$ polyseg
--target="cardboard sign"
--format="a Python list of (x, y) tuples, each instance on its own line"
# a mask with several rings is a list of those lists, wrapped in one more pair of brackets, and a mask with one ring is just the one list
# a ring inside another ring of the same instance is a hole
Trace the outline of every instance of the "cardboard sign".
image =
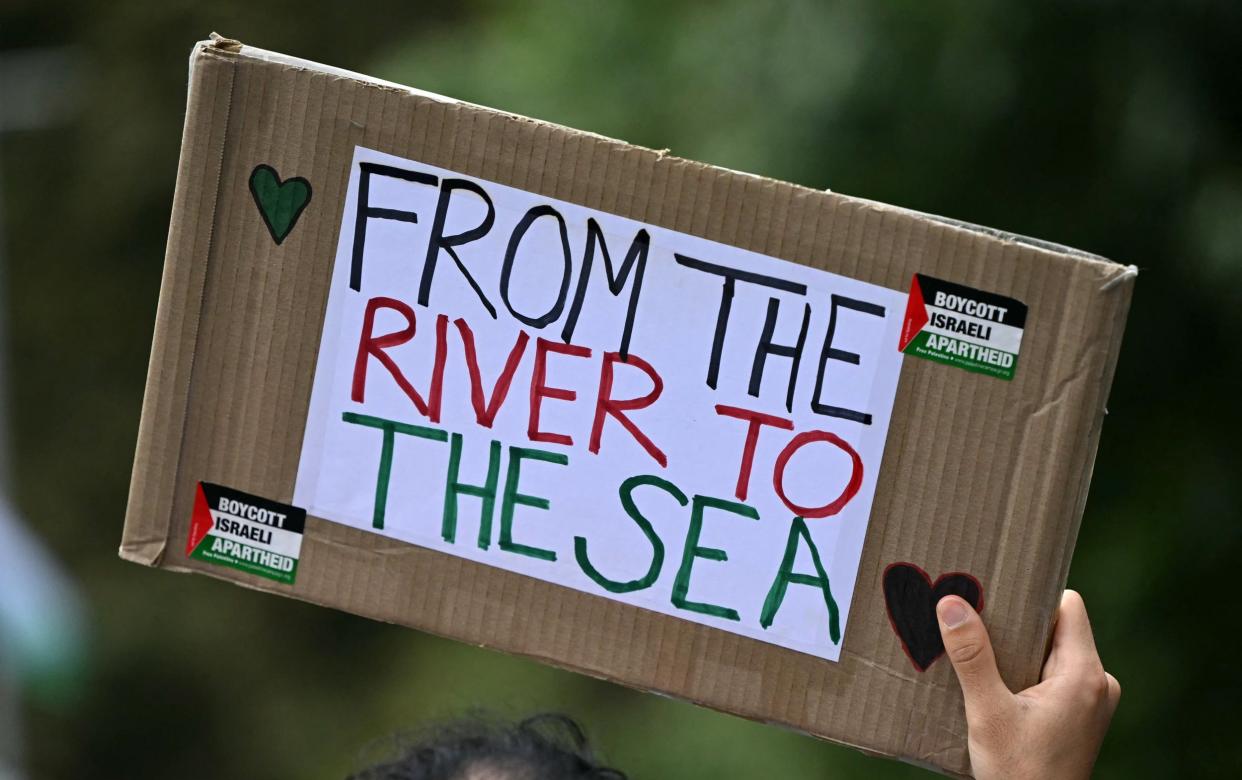
[(990, 626), (1003, 678), (1015, 690), (1036, 683), (1080, 520), (1135, 271), (1079, 251), (848, 197), (728, 171), (215, 38), (194, 47), (182, 153), (121, 555), (144, 565), (203, 574), (528, 657), (962, 775), (969, 771), (962, 702), (935, 625), (934, 602), (949, 593), (971, 600)]
[(906, 296), (896, 291), (360, 147), (351, 166), (294, 500), (318, 517), (834, 660), (839, 656), (903, 356), (895, 347)]

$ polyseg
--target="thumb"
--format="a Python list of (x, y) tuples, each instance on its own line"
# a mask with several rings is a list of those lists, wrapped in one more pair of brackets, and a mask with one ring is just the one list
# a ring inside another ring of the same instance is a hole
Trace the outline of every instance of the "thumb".
[(1000, 677), (990, 639), (981, 618), (965, 600), (956, 596), (946, 596), (937, 603), (937, 616), (946, 652), (954, 668), (964, 695), (968, 721), (977, 717), (989, 717), (1005, 707), (1012, 701), (1012, 695)]

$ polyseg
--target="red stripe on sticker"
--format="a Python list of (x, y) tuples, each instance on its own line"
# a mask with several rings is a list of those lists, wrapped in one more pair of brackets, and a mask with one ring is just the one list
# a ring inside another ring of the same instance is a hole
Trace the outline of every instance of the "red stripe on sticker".
[(186, 554), (190, 555), (210, 532), (213, 526), (213, 522), (207, 498), (200, 482), (197, 488), (187, 543)]
[(917, 274), (912, 277), (912, 282), (898, 348), (903, 353), (909, 344), (928, 322), (928, 316)]

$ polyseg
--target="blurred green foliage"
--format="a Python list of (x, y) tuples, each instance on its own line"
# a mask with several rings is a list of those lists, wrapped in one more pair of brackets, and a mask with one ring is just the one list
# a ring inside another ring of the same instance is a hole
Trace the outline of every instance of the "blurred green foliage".
[(1238, 452), (1242, 306), (1242, 5), (1226, 2), (717, 2), (574, 2), (356, 3), (11, 0), (0, 9), (0, 51), (68, 45), (80, 66), (76, 113), (56, 128), (9, 133), (0, 140), (7, 222), (7, 309), (18, 499), (25, 516), (81, 583), (93, 614), (91, 657), (76, 698), (26, 706), (28, 762), (35, 777), (342, 777), (370, 740), (476, 705), (516, 713), (553, 707), (578, 715), (611, 759), (636, 777), (924, 777), (927, 773), (778, 730), (463, 645), (198, 578), (144, 570), (116, 558), (153, 322), (179, 143), (188, 49), (213, 29), (258, 45), (730, 167), (928, 211), (1084, 248), (1142, 268), (1070, 584), (1086, 595), (1105, 662), (1126, 691), (1099, 765), (1098, 777), (1242, 777), (1237, 622), (1231, 618), (1242, 533), (1242, 467)]

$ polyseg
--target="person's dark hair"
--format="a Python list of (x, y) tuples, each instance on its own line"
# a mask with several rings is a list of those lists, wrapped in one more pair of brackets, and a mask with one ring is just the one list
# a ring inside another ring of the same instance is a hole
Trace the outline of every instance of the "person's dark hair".
[(431, 727), (407, 739), (400, 740), (396, 758), (387, 760), (352, 775), (346, 780), (464, 780), (476, 776), (499, 780), (626, 780), (626, 776), (618, 770), (603, 766), (594, 755), (584, 731), (574, 720), (565, 715), (550, 713), (537, 715), (515, 723), (484, 716), (475, 716)]

